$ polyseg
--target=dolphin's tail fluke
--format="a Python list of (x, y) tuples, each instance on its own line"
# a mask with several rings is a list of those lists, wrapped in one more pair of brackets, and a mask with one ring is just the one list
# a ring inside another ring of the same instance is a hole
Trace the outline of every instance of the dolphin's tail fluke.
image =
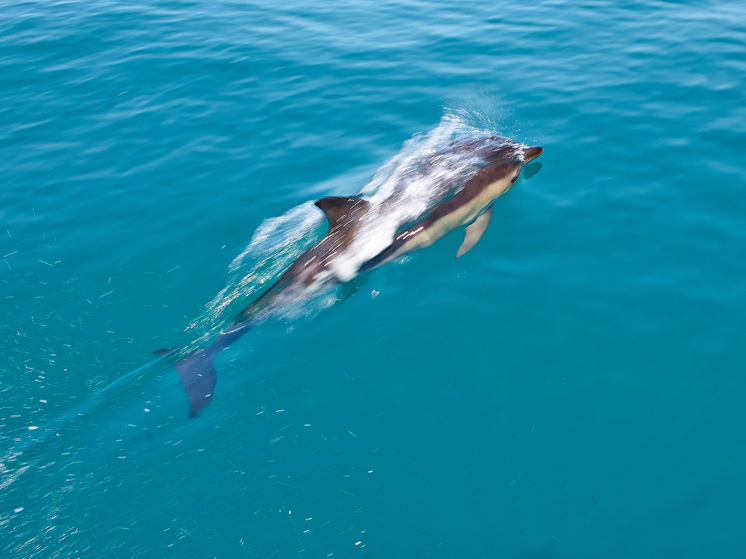
[[(229, 329), (220, 333), (209, 347), (200, 347), (175, 362), (174, 366), (184, 389), (188, 397), (190, 409), (190, 417), (193, 417), (208, 404), (212, 396), (217, 380), (214, 364), (215, 359), (219, 352), (226, 348), (251, 329), (257, 323), (254, 321), (248, 321), (241, 323), (232, 323)], [(180, 351), (184, 347), (175, 349), (167, 348), (155, 351), (154, 354), (167, 357)]]
[(214, 362), (217, 352), (210, 347), (206, 348), (199, 348), (178, 361), (174, 365), (189, 400), (190, 417), (193, 417), (208, 404), (212, 396), (217, 380)]

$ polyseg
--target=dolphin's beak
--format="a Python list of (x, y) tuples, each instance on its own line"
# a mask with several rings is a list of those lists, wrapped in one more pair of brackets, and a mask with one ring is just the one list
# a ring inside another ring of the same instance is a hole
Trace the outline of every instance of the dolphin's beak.
[(544, 149), (540, 146), (533, 146), (525, 149), (524, 152), (524, 165), (528, 163), (543, 153)]

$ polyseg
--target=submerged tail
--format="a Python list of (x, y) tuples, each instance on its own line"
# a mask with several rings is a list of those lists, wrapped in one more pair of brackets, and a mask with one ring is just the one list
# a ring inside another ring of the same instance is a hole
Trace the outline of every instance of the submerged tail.
[(217, 352), (210, 347), (206, 348), (199, 348), (178, 361), (174, 365), (189, 400), (190, 412), (190, 417), (194, 416), (208, 404), (215, 388), (217, 380), (214, 362)]
[[(220, 334), (209, 347), (200, 347), (174, 363), (175, 368), (184, 389), (188, 397), (190, 409), (190, 417), (193, 417), (209, 403), (216, 385), (217, 379), (214, 363), (216, 357), (221, 350), (225, 349), (254, 326), (255, 322), (245, 322), (240, 324), (233, 324), (231, 329), (220, 333)], [(154, 354), (167, 356), (180, 350), (168, 348), (154, 352)]]

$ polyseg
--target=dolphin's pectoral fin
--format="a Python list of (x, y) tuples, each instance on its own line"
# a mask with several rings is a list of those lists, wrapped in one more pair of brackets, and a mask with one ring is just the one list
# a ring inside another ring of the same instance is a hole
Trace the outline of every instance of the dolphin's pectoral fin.
[(370, 204), (365, 200), (356, 198), (344, 197), (326, 197), (316, 201), (315, 205), (324, 212), (329, 222), (329, 226), (330, 230), (335, 228), (352, 210), (356, 206), (361, 204), (366, 205)]
[(461, 256), (473, 248), (477, 244), (490, 221), (492, 206), (490, 208), (477, 217), (477, 218), (473, 223), (466, 227), (465, 233), (465, 237), (456, 254), (456, 258)]

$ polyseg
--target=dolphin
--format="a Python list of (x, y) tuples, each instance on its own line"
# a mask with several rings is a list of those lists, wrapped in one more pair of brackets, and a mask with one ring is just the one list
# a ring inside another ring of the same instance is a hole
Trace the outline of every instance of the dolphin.
[[(483, 163), (453, 196), (436, 204), (425, 219), (411, 225), (393, 237), (387, 247), (371, 258), (363, 258), (354, 274), (342, 273), (335, 267), (335, 262), (351, 251), (359, 249), (356, 238), (365, 224), (396, 204), (396, 200), (386, 200), (373, 212), (370, 200), (356, 197), (328, 197), (317, 200), (315, 204), (325, 215), (329, 225), (328, 233), (317, 243), (298, 256), (268, 289), (234, 318), (209, 346), (199, 348), (177, 360), (174, 365), (189, 400), (190, 416), (194, 416), (209, 403), (217, 382), (214, 360), (219, 353), (272, 314), (274, 309), (282, 306), (283, 298), (289, 300), (331, 285), (349, 282), (361, 274), (433, 243), (458, 227), (466, 225), (465, 237), (455, 256), (460, 257), (476, 245), (489, 222), (492, 204), (515, 184), (524, 165), (544, 152), (541, 146), (529, 147), (506, 138), (492, 136), (448, 144), (448, 151), (432, 156), (430, 164), (450, 154), (477, 154)], [(153, 352), (158, 355), (173, 355), (181, 351), (168, 348)], [(420, 169), (421, 176), (428, 177), (428, 169)]]

